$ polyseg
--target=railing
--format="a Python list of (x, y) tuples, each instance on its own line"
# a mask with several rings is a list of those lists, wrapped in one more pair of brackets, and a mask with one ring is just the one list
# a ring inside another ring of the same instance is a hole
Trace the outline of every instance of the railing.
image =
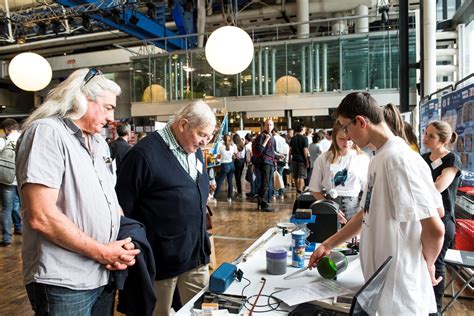
[[(331, 23), (345, 23), (347, 32), (354, 32), (352, 22), (365, 16), (357, 16), (313, 21), (309, 22), (312, 26), (319, 25), (318, 32), (314, 32), (307, 38), (281, 40), (284, 28), (288, 29), (303, 23), (293, 23), (246, 29), (254, 39), (255, 53), (253, 61), (246, 70), (236, 75), (223, 75), (214, 71), (206, 61), (204, 49), (197, 49), (135, 57), (131, 60), (131, 102), (154, 102), (175, 101), (208, 97), (223, 97), (260, 96), (295, 93), (314, 93), (334, 91), (392, 89), (398, 89), (399, 81), (399, 42), (398, 31), (393, 28), (375, 32), (329, 35)], [(416, 36), (413, 28), (409, 37), (409, 63), (415, 63), (415, 46)], [(415, 69), (410, 69), (410, 86), (415, 87)], [(271, 35), (262, 35), (266, 29), (273, 30)]]

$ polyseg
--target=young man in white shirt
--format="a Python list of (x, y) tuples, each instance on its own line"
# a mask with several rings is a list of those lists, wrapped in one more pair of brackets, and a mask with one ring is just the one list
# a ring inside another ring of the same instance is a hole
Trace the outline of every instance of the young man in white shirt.
[(360, 233), (361, 237), (360, 248), (362, 271), (366, 280), (372, 275), (388, 256), (393, 256), (389, 272), (381, 296), (377, 311), (379, 315), (425, 315), (436, 312), (436, 305), (432, 287), (439, 282), (434, 275), (434, 263), (442, 247), (444, 232), (444, 228), (438, 212), (443, 212), (442, 201), (431, 180), (429, 170), (421, 157), (410, 149), (403, 140), (393, 134), (383, 120), (382, 111), (369, 93), (350, 93), (343, 99), (336, 112), (337, 118), (346, 134), (361, 148), (371, 144), (378, 149), (370, 164), (366, 186), (361, 202), (361, 211), (351, 219), (345, 227), (322, 243), (311, 256), (309, 266), (313, 268), (323, 256), (329, 254), (332, 248)]

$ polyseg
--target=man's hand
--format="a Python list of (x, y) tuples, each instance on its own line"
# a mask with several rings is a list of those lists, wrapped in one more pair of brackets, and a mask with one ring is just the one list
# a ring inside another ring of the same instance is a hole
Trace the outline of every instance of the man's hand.
[(308, 266), (310, 269), (315, 268), (320, 259), (327, 255), (331, 252), (331, 249), (328, 247), (323, 243), (321, 243), (313, 253), (310, 258), (308, 265)]
[(442, 280), (443, 278), (444, 277), (440, 276), (436, 279), (435, 272), (435, 267), (436, 266), (432, 265), (428, 267), (428, 269), (430, 276), (433, 287), (434, 286), (438, 285)]
[(98, 260), (100, 263), (105, 264), (107, 269), (112, 270), (123, 270), (135, 264), (135, 256), (139, 254), (141, 250), (135, 248), (131, 238), (129, 237), (122, 240), (118, 240), (110, 243), (106, 245), (104, 245), (105, 249)]
[(344, 214), (341, 210), (338, 210), (337, 213), (338, 222), (341, 224), (345, 225), (348, 222)]

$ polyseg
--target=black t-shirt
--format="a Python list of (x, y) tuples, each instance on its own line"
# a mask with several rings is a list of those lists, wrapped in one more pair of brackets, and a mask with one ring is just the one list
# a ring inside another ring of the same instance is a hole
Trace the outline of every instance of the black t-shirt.
[(431, 170), (433, 181), (435, 181), (442, 173), (445, 168), (452, 167), (456, 168), (458, 171), (454, 179), (447, 189), (441, 192), (445, 214), (451, 214), (452, 218), (455, 218), (454, 212), (455, 206), (455, 202), (457, 189), (459, 185), (461, 177), (462, 164), (459, 156), (451, 152), (442, 158), (441, 159), (442, 164), (433, 169), (433, 161), (429, 160), (430, 152), (422, 155), (423, 159), (427, 162)]
[(304, 148), (308, 148), (308, 141), (307, 137), (300, 134), (297, 134), (291, 138), (289, 146), (291, 147), (292, 159), (292, 161), (302, 163), (306, 162), (305, 156), (304, 153)]

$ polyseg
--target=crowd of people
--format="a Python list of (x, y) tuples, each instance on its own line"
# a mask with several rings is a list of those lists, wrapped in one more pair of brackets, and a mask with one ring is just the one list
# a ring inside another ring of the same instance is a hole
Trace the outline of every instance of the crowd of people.
[[(418, 151), (418, 142), (410, 126), (403, 121), (396, 107), (390, 104), (381, 108), (369, 93), (348, 93), (336, 110), (336, 121), (332, 129), (315, 131), (299, 123), (294, 130), (279, 131), (268, 118), (259, 133), (241, 136), (237, 133), (224, 135), (217, 149), (217, 157), (220, 163), (215, 179), (209, 178), (203, 148), (211, 141), (216, 127), (216, 115), (204, 101), (196, 101), (181, 108), (164, 128), (148, 135), (133, 146), (129, 145), (130, 126), (123, 124), (117, 130), (119, 138), (110, 144), (99, 134), (103, 127), (113, 122), (119, 86), (93, 69), (81, 69), (76, 71), (51, 91), (43, 105), (35, 110), (20, 128), (17, 122), (10, 119), (3, 122), (5, 137), (0, 140), (0, 152), (13, 148), (16, 155), (16, 177), (2, 184), (2, 247), (11, 246), (12, 234), (22, 234), (23, 277), (28, 297), (36, 314), (113, 315), (116, 288), (120, 288), (124, 303), (118, 307), (129, 315), (168, 315), (176, 290), (184, 304), (208, 284), (211, 247), (206, 227), (206, 204), (217, 199), (227, 180), (226, 200), (251, 198), (260, 211), (273, 212), (272, 200), (285, 198), (287, 187), (294, 185), (298, 196), (308, 191), (316, 200), (331, 199), (339, 204), (338, 219), (343, 228), (320, 245), (311, 256), (308, 267), (313, 267), (336, 246), (360, 233), (361, 265), (365, 279), (369, 278), (389, 255), (394, 259), (378, 306), (380, 315), (439, 313), (444, 289), (444, 256), (454, 240), (454, 201), (461, 174), (460, 158), (449, 149), (457, 137), (448, 123), (437, 121), (429, 123), (422, 141), (429, 151), (421, 156)], [(275, 174), (283, 179), (284, 186), (274, 180)]]
[[(217, 159), (220, 163), (215, 179), (211, 179), (211, 194), (208, 202), (216, 202), (225, 180), (227, 180), (227, 202), (232, 203), (233, 197), (240, 200), (246, 197), (257, 201), (257, 209), (265, 211), (273, 211), (269, 204), (274, 200), (279, 199), (284, 200), (286, 191), (292, 186), (296, 187), (298, 195), (308, 189), (312, 172), (317, 158), (323, 153), (327, 151), (331, 145), (331, 132), (323, 129), (316, 132), (300, 123), (295, 129), (296, 133), (291, 129), (281, 133), (274, 125), (271, 119), (265, 121), (261, 133), (248, 133), (242, 137), (238, 133), (223, 135), (222, 141), (217, 145)], [(276, 171), (281, 178), (284, 185), (276, 188), (273, 182)], [(243, 195), (242, 187), (247, 187), (248, 191)], [(243, 186), (244, 180), (248, 183)]]

